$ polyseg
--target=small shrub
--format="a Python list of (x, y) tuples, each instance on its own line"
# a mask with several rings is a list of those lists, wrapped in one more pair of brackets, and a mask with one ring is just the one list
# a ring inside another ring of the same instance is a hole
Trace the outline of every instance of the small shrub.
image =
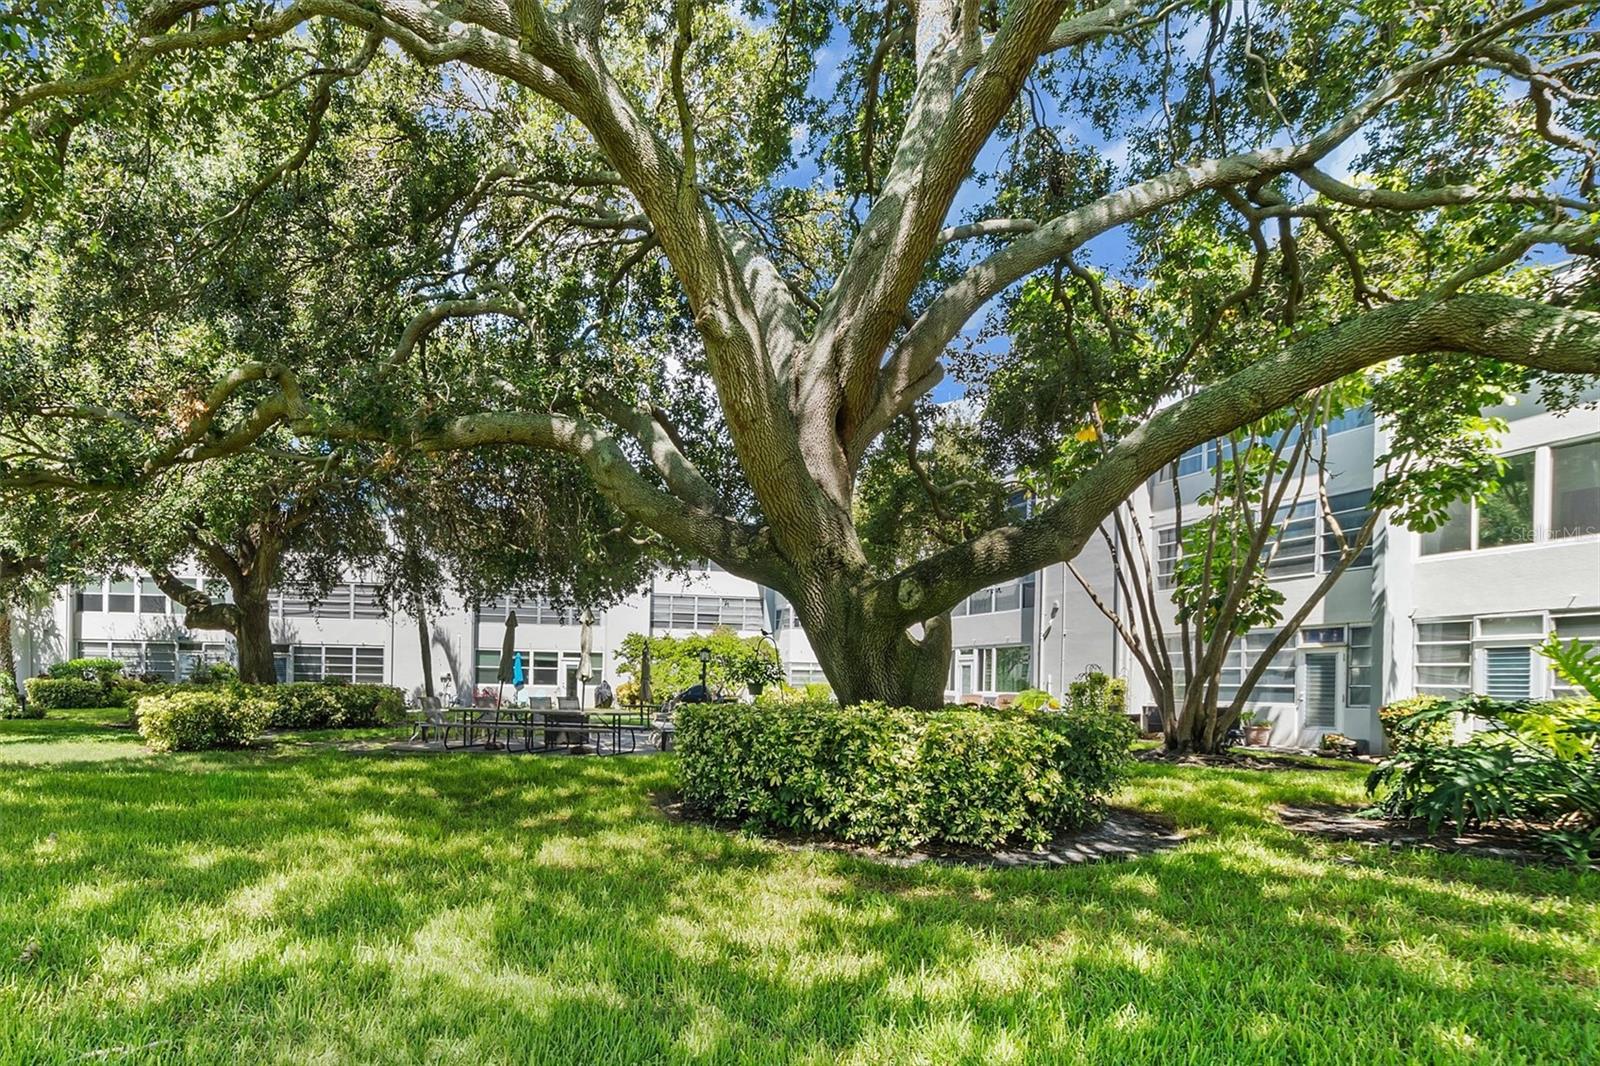
[(137, 708), (138, 728), (149, 747), (158, 752), (182, 751), (244, 746), (256, 740), (267, 727), (272, 715), (272, 708), (267, 702), (235, 689), (189, 689), (140, 697)]
[(31, 702), (25, 705), (20, 698), (15, 679), (10, 673), (0, 672), (0, 719), (43, 718), (43, 709)]
[(1039, 689), (1026, 689), (1017, 694), (1013, 705), (1017, 708), (1024, 711), (1034, 711), (1048, 709), (1059, 708), (1060, 702), (1046, 691)]
[(1393, 750), (1412, 745), (1438, 745), (1451, 743), (1454, 732), (1454, 718), (1450, 715), (1423, 714), (1444, 705), (1446, 701), (1438, 696), (1420, 695), (1396, 700), (1379, 708), (1378, 715), (1388, 747)]
[(201, 662), (194, 667), (189, 679), (190, 683), (199, 686), (236, 684), (239, 679), (238, 671), (232, 664), (225, 662)]
[(108, 684), (122, 675), (125, 665), (121, 660), (108, 658), (90, 658), (73, 659), (51, 665), (47, 671), (49, 678), (62, 679), (91, 680)]
[(866, 704), (844, 708), (831, 703), (808, 702), (784, 705), (707, 704), (682, 706), (677, 723), (684, 800), (716, 818), (741, 821), (760, 829), (825, 833), (849, 841), (903, 849), (931, 842), (992, 847), (1014, 840), (1041, 846), (1062, 830), (1090, 824), (1103, 814), (1104, 797), (1122, 774), (1133, 729), (1123, 716), (1075, 707), (1063, 713), (966, 708), (923, 711)]
[(76, 678), (37, 677), (28, 679), (25, 684), (29, 702), (41, 713), (52, 710), (113, 707), (122, 705), (122, 695), (112, 686), (102, 682)]
[[(1545, 843), (1583, 865), (1600, 861), (1600, 849), (1589, 850), (1600, 838), (1600, 702), (1575, 700), (1502, 702), (1480, 696), (1450, 703), (1438, 702), (1399, 721), (1394, 753), (1369, 775), (1367, 788), (1378, 800), (1376, 810), (1385, 817), (1425, 820), (1432, 831), (1448, 823), (1460, 827), (1515, 819), (1549, 825)], [(1421, 739), (1435, 722), (1449, 722), (1457, 714), (1469, 714), (1484, 722), (1485, 728), (1459, 744)]]

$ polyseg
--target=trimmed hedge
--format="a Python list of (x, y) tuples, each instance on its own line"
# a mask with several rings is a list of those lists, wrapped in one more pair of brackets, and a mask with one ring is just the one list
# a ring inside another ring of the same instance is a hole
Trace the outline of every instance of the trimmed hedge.
[(274, 685), (208, 684), (189, 683), (148, 687), (145, 694), (134, 698), (134, 718), (142, 720), (145, 705), (152, 699), (172, 694), (230, 694), (235, 697), (252, 699), (267, 707), (270, 713), (266, 728), (281, 730), (358, 728), (394, 724), (403, 720), (405, 705), (403, 693), (392, 686), (298, 682)]
[(263, 700), (273, 708), (269, 727), (276, 729), (357, 728), (394, 724), (404, 718), (405, 699), (400, 689), (389, 686), (364, 684), (333, 684), (314, 682), (297, 682), (268, 686), (235, 686), (253, 697)]
[(244, 746), (256, 740), (269, 725), (274, 710), (269, 703), (237, 689), (219, 688), (203, 689), (196, 688), (142, 696), (138, 702), (138, 728), (149, 747), (158, 752), (182, 751)]
[(1063, 830), (1090, 825), (1103, 815), (1105, 797), (1123, 774), (1134, 729), (1125, 717), (1095, 706), (1057, 712), (967, 707), (925, 711), (866, 704), (845, 708), (831, 703), (809, 702), (782, 706), (727, 704), (685, 705), (679, 708), (677, 737), (684, 799), (692, 807), (718, 819), (737, 820), (758, 829), (828, 834), (848, 841), (905, 849), (933, 842), (989, 848), (1015, 841), (1041, 846)]
[(123, 661), (116, 659), (91, 657), (73, 659), (53, 664), (48, 667), (47, 674), (51, 679), (66, 679), (91, 680), (108, 683), (122, 676), (125, 666)]
[(124, 702), (121, 693), (109, 684), (72, 677), (31, 677), (25, 682), (29, 703), (40, 712), (76, 708), (100, 708), (121, 706)]

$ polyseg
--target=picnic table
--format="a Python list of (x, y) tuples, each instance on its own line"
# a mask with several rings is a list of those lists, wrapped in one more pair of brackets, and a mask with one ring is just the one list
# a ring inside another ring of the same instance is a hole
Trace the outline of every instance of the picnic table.
[(639, 751), (639, 734), (657, 729), (646, 710), (637, 706), (600, 710), (537, 704), (509, 704), (494, 708), (436, 705), (423, 707), (411, 713), (414, 729), (412, 740), (438, 738), (448, 751), (454, 738), (462, 749), (482, 744), (489, 748), (503, 747), (506, 751), (545, 752), (568, 750), (575, 753), (618, 754)]

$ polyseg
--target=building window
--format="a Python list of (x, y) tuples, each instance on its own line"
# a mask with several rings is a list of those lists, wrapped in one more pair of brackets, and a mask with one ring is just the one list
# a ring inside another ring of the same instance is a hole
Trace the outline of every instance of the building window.
[(1347, 660), (1346, 705), (1352, 707), (1368, 707), (1372, 706), (1373, 670), (1372, 626), (1351, 626), (1348, 631)]
[(161, 641), (110, 642), (104, 641), (78, 641), (76, 647), (78, 657), (114, 658), (124, 662), (126, 671), (130, 676), (153, 675), (170, 682), (188, 679), (200, 662), (223, 662), (229, 659), (227, 646), (223, 644)]
[[(1566, 643), (1573, 640), (1600, 641), (1600, 614), (1561, 616), (1552, 619), (1552, 628), (1556, 637)], [(1552, 696), (1559, 698), (1583, 698), (1587, 694), (1558, 675), (1552, 675)]]
[[(1357, 536), (1370, 517), (1371, 489), (1329, 496), (1328, 504), (1334, 520), (1338, 525), (1340, 536), (1336, 536), (1324, 515), (1324, 525), (1321, 570), (1326, 574), (1337, 567), (1341, 553), (1340, 535), (1347, 547)], [(1352, 569), (1372, 566), (1372, 547), (1370, 541), (1351, 564)]]
[(1535, 455), (1529, 452), (1507, 458), (1505, 470), (1498, 484), (1477, 499), (1477, 547), (1483, 548), (1515, 544), (1531, 543), (1534, 539), (1533, 490)]
[(384, 682), (384, 649), (380, 647), (365, 647), (314, 645), (295, 645), (288, 649), (288, 660), (292, 667), (293, 681), (319, 681), (332, 678), (350, 682), (376, 684)]
[(1018, 692), (1029, 687), (1031, 682), (1031, 648), (1025, 645), (961, 648), (953, 659), (952, 683), (959, 677), (960, 690), (963, 694), (982, 693)]
[(828, 680), (824, 671), (817, 663), (795, 663), (789, 665), (786, 671), (789, 685), (794, 686), (801, 686), (809, 684), (829, 684)]
[(111, 581), (106, 610), (113, 613), (134, 613), (136, 608), (135, 583), (130, 579), (117, 579)]
[(353, 614), (356, 619), (382, 619), (385, 615), (379, 594), (379, 586), (368, 583), (359, 583), (353, 586)]
[[(477, 684), (495, 684), (498, 680), (498, 673), (500, 657), (500, 652), (492, 649), (479, 649), (476, 656), (475, 680)], [(527, 661), (527, 652), (522, 652), (525, 665)]]
[(98, 581), (91, 584), (80, 585), (76, 593), (78, 612), (101, 612), (105, 610), (105, 599), (103, 583)]
[(1440, 527), (1420, 534), (1420, 554), (1430, 555), (1533, 543), (1537, 541), (1600, 533), (1600, 440), (1551, 448), (1551, 501), (1550, 522), (1547, 535), (1536, 523), (1534, 513), (1536, 457), (1534, 451), (1506, 457), (1504, 472), (1496, 484), (1471, 501), (1458, 501), (1450, 505)]
[[(1246, 674), (1264, 654), (1277, 635), (1276, 630), (1254, 630), (1233, 641), (1221, 665), (1218, 676), (1218, 701), (1226, 706), (1235, 698)], [(1246, 701), (1247, 706), (1292, 703), (1295, 698), (1295, 652), (1293, 642), (1289, 642), (1272, 657)], [(1173, 666), (1175, 690), (1180, 697), (1186, 685), (1181, 634), (1172, 634), (1167, 637), (1168, 650)]]
[(1326, 425), (1325, 430), (1328, 436), (1371, 425), (1373, 421), (1373, 411), (1369, 404), (1345, 411), (1331, 419)]
[(1178, 531), (1176, 525), (1157, 530), (1157, 583), (1159, 588), (1166, 589), (1173, 587), (1175, 566), (1178, 556)]
[(1017, 610), (1022, 607), (1030, 607), (1034, 605), (1032, 577), (1016, 581), (999, 584), (981, 590), (955, 606), (951, 612), (952, 616), (980, 615)]
[(166, 614), (166, 598), (153, 578), (146, 577), (139, 580), (139, 602), (138, 606), (140, 614)]
[(1421, 533), (1420, 554), (1427, 555), (1469, 550), (1472, 546), (1471, 527), (1471, 505), (1469, 501), (1457, 500), (1448, 505), (1444, 521), (1434, 529)]
[(1562, 538), (1600, 533), (1600, 439), (1552, 449), (1552, 537)]
[(1415, 686), (1418, 693), (1449, 698), (1458, 698), (1469, 694), (1471, 686), (1472, 646), (1472, 623), (1468, 621), (1442, 621), (1438, 622), (1418, 622), (1416, 626), (1415, 661)]
[(1533, 515), (1533, 483), (1535, 463), (1534, 452), (1509, 457), (1500, 482), (1473, 501), (1459, 499), (1449, 506), (1445, 521), (1438, 529), (1422, 534), (1421, 553), (1427, 555), (1517, 544), (1530, 543), (1534, 540)]
[(652, 626), (658, 628), (701, 631), (722, 627), (747, 631), (759, 631), (766, 628), (765, 610), (760, 597), (731, 597), (661, 594), (654, 598), (651, 615)]
[(1025, 645), (999, 647), (995, 649), (995, 692), (1018, 692), (1028, 688), (1030, 684), (1031, 648)]
[(1317, 549), (1318, 505), (1316, 501), (1303, 501), (1279, 514), (1277, 521), (1281, 526), (1281, 532), (1276, 538), (1276, 547), (1270, 541), (1266, 548), (1271, 554), (1265, 571), (1272, 578), (1286, 578), (1312, 575), (1317, 572)]
[(352, 602), (351, 587), (347, 585), (335, 585), (318, 602), (316, 608), (317, 617), (323, 619), (348, 619), (352, 617)]
[(1530, 647), (1486, 647), (1484, 651), (1485, 675), (1485, 694), (1497, 699), (1513, 700), (1526, 699), (1531, 695), (1532, 651)]
[(284, 590), (282, 598), (282, 612), (285, 617), (316, 617), (316, 606), (310, 589), (302, 587), (292, 587)]

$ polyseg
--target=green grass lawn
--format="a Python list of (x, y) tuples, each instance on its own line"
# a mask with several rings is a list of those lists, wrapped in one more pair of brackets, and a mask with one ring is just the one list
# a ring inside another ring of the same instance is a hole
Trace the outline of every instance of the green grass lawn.
[(1135, 862), (1047, 871), (888, 867), (848, 855), (796, 851), (661, 818), (649, 797), (673, 782), (671, 756), (601, 759), (360, 754), (297, 738), (258, 752), (156, 757), (102, 723), (115, 714), (89, 712), (0, 726), (0, 1062), (862, 1063), (1600, 1062), (1600, 877), (1442, 855), (1386, 852), (1298, 839), (1269, 820), (1270, 804), (1359, 800), (1358, 770), (1261, 773), (1139, 765), (1119, 801), (1162, 812), (1198, 835), (1190, 846)]

